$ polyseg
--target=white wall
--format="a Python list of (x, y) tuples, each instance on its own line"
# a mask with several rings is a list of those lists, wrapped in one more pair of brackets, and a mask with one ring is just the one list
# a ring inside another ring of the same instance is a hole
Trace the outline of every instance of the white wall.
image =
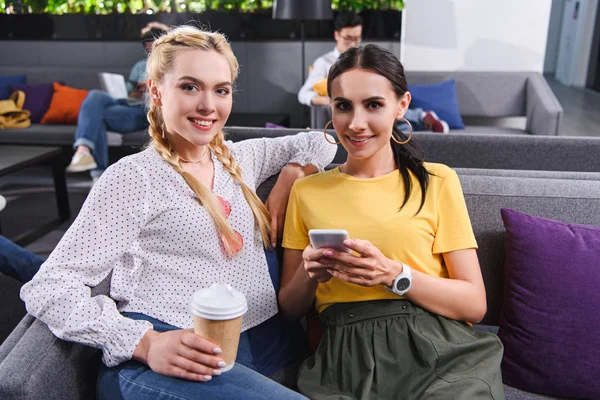
[(402, 60), (407, 70), (471, 70), (494, 71), (532, 71), (543, 72), (546, 45), (551, 6), (551, 0), (407, 0), (405, 8), (405, 33), (402, 45)]

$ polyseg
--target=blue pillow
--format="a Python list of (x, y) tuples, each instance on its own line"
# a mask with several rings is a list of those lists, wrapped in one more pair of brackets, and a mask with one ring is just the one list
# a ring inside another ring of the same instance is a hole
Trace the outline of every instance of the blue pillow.
[(0, 76), (0, 100), (4, 100), (9, 98), (12, 92), (9, 90), (9, 86), (12, 85), (26, 84), (26, 75), (18, 75), (16, 76)]
[(430, 85), (407, 85), (412, 97), (411, 108), (421, 108), (425, 111), (434, 111), (440, 119), (446, 121), (451, 129), (464, 129), (465, 127), (460, 114), (458, 101), (456, 95), (455, 80), (448, 80), (442, 82)]

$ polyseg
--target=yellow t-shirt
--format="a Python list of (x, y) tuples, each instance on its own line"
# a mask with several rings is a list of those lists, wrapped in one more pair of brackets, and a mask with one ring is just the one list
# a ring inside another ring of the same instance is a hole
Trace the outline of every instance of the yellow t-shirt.
[[(398, 169), (386, 175), (369, 179), (361, 179), (340, 172), (338, 168), (297, 180), (291, 192), (286, 216), (283, 246), (291, 249), (304, 250), (310, 242), (308, 235), (309, 229), (346, 229), (351, 238), (368, 240), (388, 258), (402, 262), (414, 269), (433, 276), (449, 277), (441, 254), (462, 249), (477, 248), (477, 244), (473, 233), (459, 180), (455, 172), (445, 165), (425, 162), (425, 168), (431, 173), (425, 202), (420, 212), (415, 216), (421, 201), (420, 186), (414, 174), (410, 173), (412, 184), (411, 196), (402, 210), (398, 211), (404, 197), (404, 186)], [(334, 277), (326, 283), (319, 285), (316, 294), (316, 308), (320, 312), (330, 305), (337, 303), (385, 299), (400, 299), (397, 295), (389, 292), (381, 285), (369, 288), (345, 282)]]

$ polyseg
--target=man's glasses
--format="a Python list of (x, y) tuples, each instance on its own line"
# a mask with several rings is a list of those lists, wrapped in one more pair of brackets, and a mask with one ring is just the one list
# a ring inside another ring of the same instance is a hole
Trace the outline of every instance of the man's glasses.
[[(238, 239), (238, 243), (227, 240), (225, 235), (221, 232), (221, 241), (228, 255), (232, 256), (240, 252), (243, 246), (243, 238), (240, 233), (234, 230), (234, 232)], [(225, 199), (220, 196), (216, 196), (220, 206), (223, 214), (226, 219), (230, 217), (231, 211), (231, 206), (229, 202)]]
[(342, 40), (347, 44), (349, 44), (354, 43), (359, 44), (362, 40), (361, 36), (341, 36)]

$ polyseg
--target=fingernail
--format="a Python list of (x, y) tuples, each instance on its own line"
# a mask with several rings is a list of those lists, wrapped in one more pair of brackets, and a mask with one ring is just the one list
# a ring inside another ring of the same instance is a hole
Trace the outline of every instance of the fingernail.
[(326, 250), (322, 253), (326, 256), (329, 256), (330, 257), (334, 255), (333, 251), (329, 250)]
[(275, 242), (272, 242), (272, 246), (274, 249), (277, 245)]
[(223, 361), (221, 361), (218, 363), (218, 367), (223, 368), (227, 366), (227, 364)]
[(326, 270), (332, 275), (334, 275), (334, 272), (336, 272), (332, 269), (330, 269)]
[(216, 354), (221, 354), (222, 352), (222, 350), (220, 348), (216, 347), (213, 349), (213, 353)]
[(347, 239), (343, 241), (344, 245), (352, 245), (352, 243), (353, 243), (351, 239)]
[(210, 381), (212, 378), (212, 376), (210, 375), (205, 375), (204, 378), (205, 381)]
[(221, 375), (222, 371), (217, 369), (215, 370), (213, 370), (213, 375), (217, 375), (215, 376)]

